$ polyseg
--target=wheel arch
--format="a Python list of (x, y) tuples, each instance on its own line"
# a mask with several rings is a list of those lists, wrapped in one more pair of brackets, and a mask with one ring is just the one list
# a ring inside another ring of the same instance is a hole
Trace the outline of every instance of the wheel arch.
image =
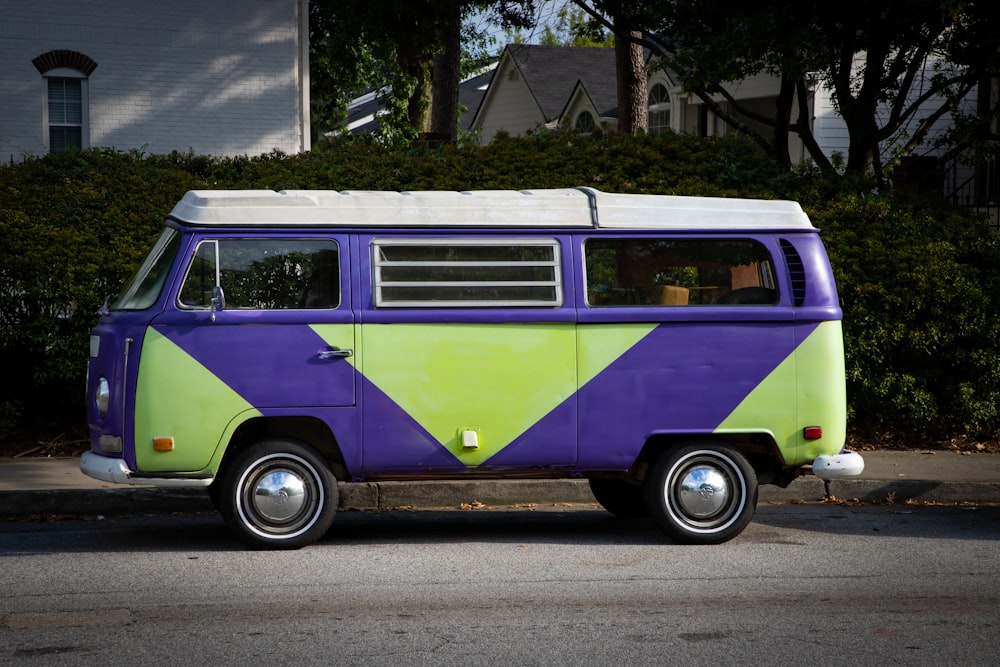
[(262, 416), (249, 419), (239, 425), (232, 434), (219, 463), (217, 476), (222, 475), (230, 461), (249, 445), (265, 439), (286, 439), (300, 442), (313, 448), (327, 463), (337, 479), (341, 481), (349, 479), (349, 473), (337, 439), (328, 425), (318, 418), (307, 416), (278, 416), (270, 417)]
[(773, 484), (786, 485), (794, 478), (794, 474), (785, 481), (789, 474), (784, 465), (784, 460), (772, 435), (766, 432), (752, 432), (748, 433), (654, 433), (647, 438), (635, 461), (624, 477), (634, 482), (643, 482), (650, 469), (664, 453), (683, 446), (695, 444), (726, 444), (733, 447), (745, 457), (753, 469), (760, 484)]

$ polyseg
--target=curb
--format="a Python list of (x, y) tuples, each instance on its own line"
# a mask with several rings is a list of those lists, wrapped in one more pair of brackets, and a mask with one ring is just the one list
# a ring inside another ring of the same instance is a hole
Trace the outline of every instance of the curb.
[[(585, 480), (479, 480), (473, 481), (347, 483), (340, 485), (340, 510), (387, 511), (397, 509), (425, 509), (460, 508), (464, 505), (476, 505), (513, 507), (536, 504), (597, 505)], [(167, 489), (148, 487), (128, 488), (0, 491), (0, 519), (22, 518), (44, 515), (71, 517), (181, 514), (215, 512), (206, 490), (198, 488)], [(795, 480), (787, 489), (767, 485), (759, 490), (759, 503), (818, 502), (829, 496), (841, 499), (868, 502), (1000, 503), (1000, 482), (950, 482), (911, 480), (838, 480), (826, 483), (814, 476)]]

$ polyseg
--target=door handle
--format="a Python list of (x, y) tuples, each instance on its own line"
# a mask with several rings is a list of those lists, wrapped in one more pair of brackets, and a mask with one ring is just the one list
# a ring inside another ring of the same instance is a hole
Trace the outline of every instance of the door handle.
[(344, 358), (351, 357), (354, 352), (350, 349), (343, 349), (332, 347), (329, 349), (318, 351), (318, 356), (322, 359)]

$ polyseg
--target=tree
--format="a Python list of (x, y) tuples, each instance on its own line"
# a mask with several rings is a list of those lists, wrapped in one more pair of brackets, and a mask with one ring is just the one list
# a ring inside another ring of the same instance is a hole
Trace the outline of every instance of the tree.
[(615, 43), (613, 33), (607, 30), (602, 23), (591, 18), (581, 8), (565, 5), (559, 8), (555, 25), (545, 25), (539, 44), (549, 46), (565, 46), (599, 48), (613, 48)]
[[(847, 125), (850, 141), (845, 170), (849, 173), (870, 173), (882, 178), (883, 146), (890, 146), (893, 161), (907, 155), (928, 138), (933, 124), (947, 114), (957, 114), (956, 127), (971, 127), (959, 104), (980, 81), (1000, 74), (1000, 35), (991, 23), (995, 8), (986, 0), (887, 0), (877, 3), (855, 0), (833, 4), (816, 0), (762, 0), (735, 6), (726, 0), (652, 0), (631, 16), (641, 35), (637, 41), (657, 54), (680, 78), (684, 87), (735, 129), (749, 135), (784, 167), (791, 165), (787, 141), (788, 132), (797, 133), (815, 163), (831, 173), (835, 170), (811, 134), (808, 101), (812, 82), (822, 83), (831, 89), (834, 103)], [(779, 83), (774, 116), (755, 114), (731, 94), (728, 83), (762, 72), (774, 75)], [(577, 5), (610, 27), (621, 0), (573, 0)], [(754, 128), (747, 119), (771, 130), (769, 136)], [(796, 108), (798, 120), (791, 122)]]
[(458, 99), (462, 53), (462, 34), (473, 40), (486, 40), (482, 34), (462, 27), (463, 16), (489, 11), (497, 24), (505, 26), (526, 25), (532, 13), (535, 0), (381, 0), (375, 12), (369, 0), (313, 0), (310, 4), (310, 44), (314, 131), (345, 131), (346, 111), (351, 100), (365, 92), (373, 91), (385, 110), (380, 119), (382, 141), (386, 143), (409, 142), (428, 131), (436, 138), (455, 142), (458, 122)]
[(360, 0), (313, 0), (310, 4), (311, 20), (310, 33), (311, 65), (314, 123), (318, 128), (327, 125), (330, 129), (343, 131), (347, 108), (352, 98), (373, 90), (387, 111), (381, 119), (383, 138), (389, 144), (399, 139), (410, 140), (424, 129), (430, 94), (429, 76), (432, 59), (438, 47), (436, 40), (439, 36), (435, 23), (442, 4), (426, 0), (382, 0), (378, 11), (371, 11), (371, 3)]
[(583, 21), (577, 14), (564, 9), (564, 15), (570, 18), (570, 27), (575, 29), (578, 34), (601, 34), (597, 27), (603, 25), (612, 32), (615, 51), (618, 112), (618, 130), (630, 134), (648, 129), (647, 68), (640, 29), (645, 15), (643, 8), (644, 3), (638, 0), (608, 0), (602, 3), (599, 14), (583, 2), (576, 2), (586, 13), (591, 15), (594, 21)]

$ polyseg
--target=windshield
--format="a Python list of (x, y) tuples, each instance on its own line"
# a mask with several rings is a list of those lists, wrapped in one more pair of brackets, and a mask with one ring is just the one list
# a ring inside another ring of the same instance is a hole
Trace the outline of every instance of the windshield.
[(180, 244), (180, 234), (177, 230), (168, 227), (163, 232), (142, 264), (125, 289), (119, 295), (110, 306), (110, 310), (142, 310), (148, 308), (155, 303), (159, 296)]

